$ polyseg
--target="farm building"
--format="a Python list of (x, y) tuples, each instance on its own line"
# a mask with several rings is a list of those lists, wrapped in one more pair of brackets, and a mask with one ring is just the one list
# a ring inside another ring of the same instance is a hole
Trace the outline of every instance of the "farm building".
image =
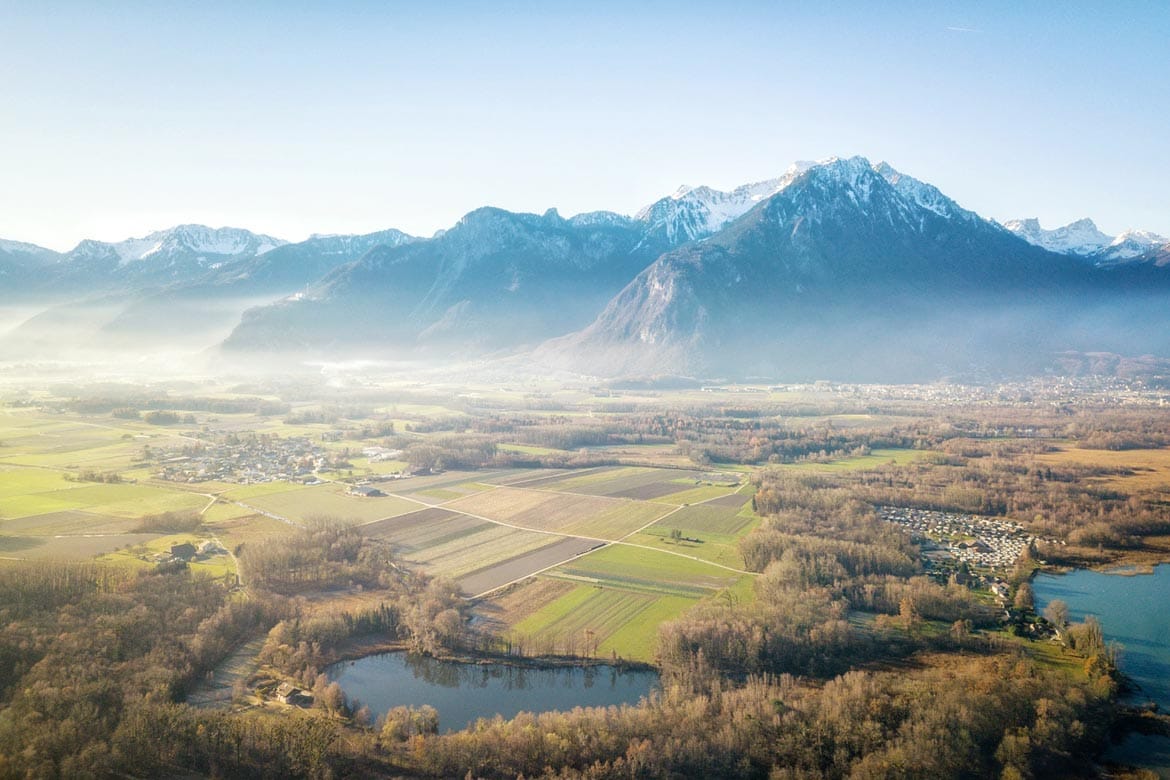
[(368, 497), (381, 497), (387, 495), (378, 488), (368, 485), (357, 485), (349, 488), (348, 494), (353, 496)]
[(287, 682), (282, 682), (275, 690), (274, 697), (283, 704), (297, 704), (302, 696), (301, 690), (296, 687), (291, 683)]
[(170, 553), (173, 558), (188, 561), (194, 558), (196, 554), (196, 549), (194, 545), (190, 543), (180, 543), (182, 544), (172, 545)]

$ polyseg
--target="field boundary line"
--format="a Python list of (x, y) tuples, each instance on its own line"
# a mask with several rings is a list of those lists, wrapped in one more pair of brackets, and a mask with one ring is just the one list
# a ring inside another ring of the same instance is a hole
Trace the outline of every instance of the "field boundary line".
[[(448, 506), (449, 502), (460, 500), (467, 497), (463, 496), (440, 504), (431, 504), (406, 496), (390, 493), (392, 495), (412, 501), (428, 508), (437, 508), (482, 521), (518, 530), (565, 538), (573, 538), (612, 544), (614, 540), (603, 539), (596, 537), (532, 528), (494, 519)], [(392, 518), (382, 518), (371, 522), (379, 522), (384, 519)], [(402, 515), (391, 517), (402, 517)]]
[(563, 565), (568, 562), (590, 554), (609, 545), (603, 545), (600, 547), (594, 548), (577, 554), (551, 565), (530, 573), (498, 586), (494, 587), (474, 596), (469, 598), (470, 601), (477, 601), (495, 592), (511, 586), (528, 579), (539, 575)]
[[(570, 479), (578, 476), (582, 476), (606, 468), (612, 468), (608, 466), (596, 466), (580, 470), (566, 469), (565, 479)], [(507, 487), (523, 485), (530, 482), (545, 480), (549, 479), (552, 475), (545, 475), (522, 480), (504, 485), (496, 483), (483, 482), (482, 484), (489, 484), (498, 487)]]

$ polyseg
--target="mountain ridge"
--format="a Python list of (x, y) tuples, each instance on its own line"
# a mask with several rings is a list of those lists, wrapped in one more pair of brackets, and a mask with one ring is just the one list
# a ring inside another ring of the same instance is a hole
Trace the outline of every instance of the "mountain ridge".
[(1111, 236), (1101, 231), (1090, 218), (1082, 218), (1066, 225), (1049, 230), (1042, 228), (1037, 218), (1010, 220), (1004, 223), (1004, 227), (1033, 244), (1055, 252), (1083, 257), (1098, 266), (1127, 262), (1143, 262), (1170, 253), (1170, 239), (1148, 231), (1128, 229), (1115, 236)]
[(629, 216), (603, 210), (562, 217), (554, 208), (537, 215), (483, 206), (426, 239), (391, 229), (363, 235), (316, 235), (295, 244), (238, 229), (183, 225), (121, 242), (82, 241), (68, 254), (16, 242), (0, 242), (0, 274), (12, 290), (52, 291), (60, 303), (7, 334), (4, 348), (49, 349), (54, 327), (65, 326), (79, 348), (165, 346), (171, 338), (190, 345), (220, 343), (215, 354), (245, 358), (270, 351), (288, 360), (324, 356), (438, 360), (522, 355), (536, 364), (601, 376), (640, 374), (867, 375), (940, 376), (993, 366), (1014, 370), (1042, 364), (1044, 356), (1076, 349), (1170, 353), (1163, 330), (1170, 248), (1157, 245), (1161, 237), (1136, 231), (1109, 238), (1086, 219), (1055, 237), (1032, 219), (999, 224), (966, 209), (932, 185), (862, 156), (792, 164), (783, 175), (726, 190), (684, 186)]

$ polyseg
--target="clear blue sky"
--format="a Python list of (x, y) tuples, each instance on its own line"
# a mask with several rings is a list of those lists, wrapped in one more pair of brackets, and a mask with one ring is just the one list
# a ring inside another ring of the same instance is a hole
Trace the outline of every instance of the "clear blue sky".
[(184, 222), (239, 226), (298, 240), (313, 232), (360, 232), (392, 227), (427, 235), (481, 204), (526, 211), (611, 209), (628, 213), (686, 183), (725, 187), (778, 175), (792, 160), (863, 154), (935, 184), (963, 205), (991, 218), (1038, 216), (1047, 228), (1090, 215), (1109, 233), (1135, 227), (1170, 233), (1170, 2), (807, 2), (337, 2), (0, 2), (0, 236), (65, 249), (84, 236), (115, 240)]

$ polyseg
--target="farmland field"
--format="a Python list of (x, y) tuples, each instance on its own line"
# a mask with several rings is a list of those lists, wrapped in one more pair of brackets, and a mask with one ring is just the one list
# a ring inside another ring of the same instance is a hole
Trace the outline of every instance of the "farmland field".
[[(441, 503), (450, 499), (435, 496), (435, 491), (448, 491), (453, 494), (463, 495), (468, 490), (464, 486), (473, 483), (490, 483), (532, 473), (528, 469), (504, 469), (493, 471), (452, 471), (434, 475), (416, 477), (384, 484), (382, 489), (396, 494), (409, 496), (428, 503)], [(439, 492), (438, 496), (445, 495)]]
[[(654, 499), (656, 502), (677, 505), (693, 504), (727, 496), (732, 494), (736, 488), (713, 485), (703, 485), (703, 486), (684, 488), (680, 491), (668, 493)], [(683, 486), (674, 485), (675, 489)]]
[(925, 450), (903, 449), (874, 449), (870, 454), (843, 458), (823, 463), (810, 462), (785, 465), (781, 468), (814, 471), (829, 471), (870, 469), (893, 462), (899, 464), (909, 463), (919, 459), (927, 454)]
[[(136, 543), (122, 545), (119, 549), (107, 552), (103, 557), (104, 561), (119, 565), (134, 567), (152, 567), (158, 556), (167, 556), (173, 545), (185, 543), (199, 544), (201, 537), (197, 535), (184, 533), (161, 536), (152, 535), (139, 538)], [(207, 556), (199, 556), (187, 563), (192, 571), (216, 577), (235, 572), (235, 564), (230, 556), (223, 554)]]
[(345, 495), (345, 486), (335, 484), (328, 484), (305, 488), (293, 487), (289, 490), (252, 497), (242, 503), (297, 522), (302, 522), (315, 516), (324, 516), (361, 521), (370, 521), (406, 513), (419, 508), (417, 503), (393, 496), (368, 498)]
[(564, 476), (550, 477), (547, 481), (541, 480), (525, 483), (526, 487), (539, 487), (544, 489), (584, 493), (588, 490), (589, 494), (600, 495), (597, 491), (599, 486), (605, 491), (607, 485), (620, 484), (619, 489), (661, 480), (661, 473), (657, 470), (640, 467), (599, 467), (570, 473)]
[(547, 488), (552, 485), (563, 483), (571, 478), (587, 479), (588, 475), (609, 471), (610, 467), (594, 467), (583, 469), (542, 469), (521, 471), (509, 476), (487, 480), (499, 485), (516, 486), (521, 486), (529, 488)]
[(0, 536), (0, 558), (43, 560), (85, 560), (129, 546), (142, 544), (157, 538), (153, 535), (128, 533), (91, 536), (70, 535), (61, 537), (45, 536)]
[(140, 524), (138, 519), (110, 516), (79, 510), (67, 510), (40, 515), (35, 515), (0, 521), (0, 532), (7, 534), (47, 536), (128, 533)]
[(653, 594), (699, 597), (732, 585), (741, 575), (709, 563), (666, 552), (622, 545), (615, 545), (575, 560), (550, 572), (550, 576), (561, 576), (586, 582)]
[(421, 564), (428, 573), (458, 579), (464, 575), (490, 567), (515, 555), (531, 551), (548, 544), (551, 537), (546, 534), (524, 531), (492, 524), (484, 524), (468, 533), (441, 543), (414, 551), (407, 559)]
[(1066, 446), (1056, 452), (1046, 453), (1035, 456), (1036, 462), (1053, 466), (1069, 464), (1115, 470), (1123, 473), (1092, 478), (1100, 484), (1127, 491), (1140, 489), (1161, 491), (1170, 490), (1170, 449), (1101, 450)]
[(680, 553), (724, 566), (738, 569), (743, 567), (744, 561), (738, 549), (735, 536), (706, 534), (699, 536), (692, 532), (683, 531), (683, 539), (673, 539), (670, 535), (672, 528), (656, 525), (631, 537), (627, 541), (665, 551)]
[(220, 523), (235, 519), (256, 515), (255, 510), (233, 503), (220, 500), (201, 511), (204, 523)]
[[(451, 578), (468, 597), (489, 594), (480, 604), (488, 613), (499, 604), (501, 629), (558, 652), (586, 652), (652, 661), (656, 624), (678, 616), (689, 605), (737, 582), (740, 575), (699, 559), (739, 568), (734, 540), (754, 519), (738, 514), (748, 497), (727, 498), (738, 486), (738, 478), (699, 470), (632, 465), (568, 469), (506, 468), (452, 471), (377, 483), (387, 497), (347, 496), (344, 482), (308, 485), (277, 480), (248, 484), (229, 482), (171, 483), (157, 480), (149, 453), (178, 451), (192, 443), (178, 429), (99, 417), (95, 423), (12, 411), (0, 420), (0, 558), (99, 558), (116, 565), (149, 567), (175, 543), (215, 537), (230, 550), (262, 543), (317, 515), (359, 522), (363, 533), (387, 540), (403, 561), (432, 575)], [(188, 534), (137, 534), (141, 515), (188, 509), (202, 514), (204, 529)], [(311, 425), (291, 426), (247, 414), (215, 416), (217, 429), (313, 436), (319, 429)], [(232, 557), (223, 555), (192, 562), (192, 569), (218, 577), (235, 571)], [(74, 481), (80, 470), (113, 471), (134, 480), (110, 483)], [(353, 457), (357, 471), (402, 469), (404, 462), (369, 462)], [(517, 444), (501, 450), (536, 457), (557, 451)], [(675, 526), (690, 536), (705, 534), (702, 544), (667, 539)], [(321, 609), (341, 608), (340, 596), (318, 594)], [(620, 448), (651, 457), (672, 447)], [(603, 545), (626, 538), (642, 547)]]
[(581, 584), (564, 596), (515, 626), (513, 633), (518, 636), (529, 636), (528, 642), (539, 653), (542, 645), (569, 654), (575, 649), (584, 654), (592, 654), (596, 645), (605, 640), (616, 631), (635, 618), (657, 600), (655, 596), (629, 591), (610, 589)]
[[(602, 496), (633, 498), (644, 500), (693, 487), (703, 476), (702, 472), (642, 467), (614, 467), (550, 482), (539, 486), (547, 489)], [(527, 487), (537, 487), (535, 483)]]
[(683, 507), (651, 528), (678, 528), (688, 535), (716, 535), (734, 537), (741, 535), (752, 525), (754, 519), (750, 512), (745, 513), (735, 506), (720, 506), (715, 501)]
[[(134, 517), (144, 514), (186, 509), (198, 509), (207, 503), (206, 499), (191, 493), (146, 485), (126, 483), (106, 484), (66, 481), (58, 474), (42, 472), (34, 474), (37, 470), (11, 470), (0, 475), (0, 489), (8, 494), (0, 502), (0, 516), (11, 518), (48, 514), (68, 510), (92, 510), (105, 514)], [(57, 489), (40, 489), (50, 485)]]
[(754, 488), (751, 492), (743, 492), (731, 494), (709, 500), (705, 503), (710, 506), (732, 507), (741, 508), (750, 501), (754, 492)]
[(274, 494), (306, 489), (303, 485), (277, 480), (272, 481), (231, 487), (221, 494), (223, 498), (235, 501), (242, 501)]
[[(526, 652), (607, 656), (613, 654), (626, 659), (653, 662), (656, 638), (655, 627), (660, 623), (677, 617), (686, 609), (698, 601), (697, 597), (652, 594), (592, 585), (577, 585), (553, 600), (544, 604), (514, 625), (509, 633), (510, 640), (523, 646)], [(532, 586), (533, 590), (545, 590), (539, 579)]]
[(363, 526), (363, 532), (390, 541), (399, 552), (407, 556), (421, 550), (445, 544), (468, 536), (482, 530), (499, 527), (485, 521), (435, 508), (418, 511)]
[(261, 515), (254, 515), (209, 521), (209, 527), (221, 540), (228, 549), (233, 549), (242, 544), (260, 543), (269, 538), (288, 533), (290, 529), (286, 523)]
[(501, 487), (446, 504), (449, 508), (531, 529), (607, 539), (617, 539), (642, 527), (671, 510), (664, 507), (642, 502), (520, 488)]
[(510, 558), (473, 572), (461, 578), (459, 583), (464, 592), (470, 595), (480, 594), (573, 558), (595, 548), (599, 543), (594, 541), (576, 538), (566, 538), (540, 547), (535, 550)]

